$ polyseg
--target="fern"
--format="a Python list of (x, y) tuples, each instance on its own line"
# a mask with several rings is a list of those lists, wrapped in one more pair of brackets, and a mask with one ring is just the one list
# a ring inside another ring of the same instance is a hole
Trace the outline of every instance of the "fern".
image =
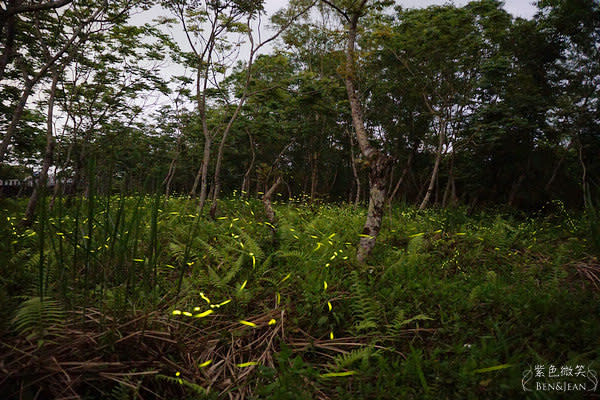
[(119, 385), (114, 386), (110, 394), (110, 398), (114, 400), (129, 400), (129, 399), (133, 398), (131, 394), (131, 388), (122, 384), (117, 384)]
[(359, 276), (358, 272), (352, 271), (351, 276), (352, 282), (351, 289), (354, 296), (354, 300), (351, 306), (354, 318), (357, 321), (354, 327), (357, 332), (372, 330), (376, 330), (378, 326), (379, 315), (381, 308), (373, 298)]
[(375, 352), (373, 346), (367, 346), (356, 349), (344, 354), (337, 355), (334, 359), (335, 367), (338, 369), (342, 369), (347, 368), (351, 366), (357, 362), (365, 360), (371, 357)]
[(310, 254), (306, 252), (299, 250), (287, 250), (289, 251), (278, 250), (275, 254), (280, 257), (285, 258), (297, 258), (301, 260), (303, 260), (307, 259)]
[(264, 252), (256, 241), (246, 232), (240, 229), (239, 232), (240, 238), (244, 245), (244, 249), (249, 252), (253, 253), (257, 261), (261, 261), (264, 257)]
[(35, 253), (28, 256), (28, 260), (23, 264), (26, 269), (29, 270), (33, 270), (38, 268), (39, 267), (40, 255), (39, 253)]
[(219, 288), (223, 288), (227, 285), (223, 282), (223, 280), (215, 270), (209, 266), (207, 266), (208, 276), (208, 283), (213, 286)]
[(63, 309), (57, 301), (46, 298), (42, 301), (39, 297), (33, 297), (21, 304), (18, 309), (12, 321), (16, 332), (21, 335), (25, 335), (28, 340), (36, 339), (41, 339), (53, 331), (53, 327), (62, 323), (65, 315)]
[[(223, 255), (219, 250), (200, 238), (196, 238), (195, 240), (215, 259), (220, 261), (223, 259)], [(226, 257), (226, 252), (225, 255)]]
[[(36, 266), (38, 261), (39, 262), (39, 257), (39, 253), (32, 254), (31, 248), (24, 248), (15, 253), (10, 262), (12, 263), (27, 266), (27, 265), (32, 266), (30, 265)], [(36, 256), (38, 257), (34, 260), (31, 258)]]
[(260, 275), (264, 275), (271, 267), (273, 262), (273, 254), (270, 254), (261, 264), (257, 271)]
[(405, 327), (411, 323), (417, 321), (421, 321), (432, 320), (434, 319), (422, 314), (417, 315), (411, 318), (406, 318), (403, 310), (400, 310), (397, 314), (392, 323), (388, 325), (388, 331), (391, 335), (396, 336), (400, 335)]
[(178, 261), (182, 261), (185, 253), (185, 244), (184, 244), (177, 242), (170, 242), (168, 245), (169, 252), (168, 254), (172, 257)]
[(223, 285), (227, 285), (237, 274), (243, 265), (244, 261), (244, 255), (240, 255), (235, 263), (233, 263), (223, 278), (221, 278), (221, 281)]

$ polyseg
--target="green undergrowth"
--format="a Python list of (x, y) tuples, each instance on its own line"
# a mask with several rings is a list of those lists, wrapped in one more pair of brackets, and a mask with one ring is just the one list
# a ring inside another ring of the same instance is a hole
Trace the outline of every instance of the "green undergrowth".
[[(82, 375), (75, 391), (83, 398), (181, 398), (226, 398), (233, 393), (245, 398), (310, 399), (434, 399), (561, 398), (560, 394), (522, 391), (522, 374), (533, 365), (583, 365), (598, 369), (600, 342), (600, 300), (595, 282), (599, 269), (589, 215), (572, 215), (559, 208), (533, 217), (488, 211), (469, 216), (464, 209), (418, 211), (412, 208), (393, 208), (384, 218), (383, 229), (366, 266), (355, 263), (356, 249), (366, 211), (352, 206), (329, 204), (276, 203), (277, 226), (267, 224), (261, 201), (236, 197), (220, 201), (216, 220), (197, 213), (193, 200), (177, 198), (119, 197), (57, 200), (51, 209), (42, 201), (44, 219), (27, 228), (20, 223), (23, 200), (3, 200), (0, 230), (0, 332), (3, 352), (17, 352), (26, 344), (41, 352), (94, 324), (98, 348), (88, 347), (89, 357), (115, 361), (139, 360), (138, 364), (98, 382), (97, 377)], [(142, 338), (136, 345), (121, 349), (128, 323), (137, 324), (143, 315), (151, 315), (136, 332), (147, 330), (168, 338), (160, 351), (163, 362), (143, 365), (145, 345)], [(3, 393), (33, 398), (37, 392), (52, 393), (53, 387), (30, 370), (13, 373), (6, 366), (22, 364), (6, 362)], [(571, 393), (572, 398), (584, 398), (585, 393)], [(203, 337), (211, 338), (194, 347)]]

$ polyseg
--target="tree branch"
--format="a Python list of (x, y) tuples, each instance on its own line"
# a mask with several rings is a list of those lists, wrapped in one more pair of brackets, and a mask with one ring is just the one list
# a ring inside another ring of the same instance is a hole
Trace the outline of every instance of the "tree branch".
[(23, 13), (30, 12), (47, 10), (60, 8), (72, 2), (72, 0), (56, 0), (43, 3), (34, 4), (17, 6), (13, 8), (9, 8), (1, 14), (0, 19), (4, 19), (11, 16)]

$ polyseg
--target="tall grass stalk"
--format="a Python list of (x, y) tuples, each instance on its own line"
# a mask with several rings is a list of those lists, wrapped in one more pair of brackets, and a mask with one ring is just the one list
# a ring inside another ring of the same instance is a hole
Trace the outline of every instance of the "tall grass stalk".
[(88, 303), (89, 281), (90, 275), (92, 275), (91, 266), (92, 250), (94, 229), (95, 207), (95, 158), (90, 157), (88, 165), (87, 211), (87, 235), (84, 235), (86, 247), (84, 273), (84, 286), (83, 284), (84, 296), (83, 308), (85, 315), (85, 310)]
[(46, 198), (45, 189), (44, 185), (38, 184), (40, 193), (40, 206), (41, 206), (39, 222), (38, 224), (39, 228), (38, 234), (39, 244), (39, 289), (39, 293), (40, 301), (43, 301), (44, 297), (44, 283), (45, 247), (45, 242), (46, 228), (45, 230), (47, 215)]
[[(158, 218), (160, 203), (160, 191), (157, 189), (154, 199), (153, 206), (151, 212), (150, 243), (148, 262), (152, 274), (149, 293), (152, 293), (154, 307), (159, 295), (156, 291), (158, 284), (157, 257), (158, 259)], [(148, 274), (144, 273), (144, 277)]]

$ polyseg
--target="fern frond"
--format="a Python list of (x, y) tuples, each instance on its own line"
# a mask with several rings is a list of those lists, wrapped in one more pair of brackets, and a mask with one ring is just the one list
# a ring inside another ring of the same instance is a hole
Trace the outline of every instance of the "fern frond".
[(207, 266), (208, 276), (208, 280), (209, 284), (213, 286), (218, 288), (222, 288), (226, 286), (226, 284), (223, 280), (215, 270), (209, 266)]
[(168, 254), (172, 257), (179, 261), (183, 260), (183, 259), (185, 252), (185, 245), (181, 243), (177, 242), (170, 242), (168, 245)]
[(252, 252), (256, 258), (257, 261), (260, 261), (264, 259), (264, 252), (254, 238), (253, 238), (246, 232), (240, 229), (239, 232), (240, 238), (244, 245), (244, 247), (248, 252)]
[(335, 367), (338, 369), (342, 369), (347, 368), (351, 366), (357, 362), (362, 360), (367, 359), (372, 356), (376, 352), (372, 346), (367, 346), (361, 348), (355, 349), (345, 354), (337, 355), (334, 359)]
[(195, 241), (197, 241), (200, 245), (202, 247), (215, 259), (221, 261), (223, 260), (223, 255), (219, 250), (200, 238), (196, 238)]
[(46, 298), (42, 300), (38, 297), (32, 297), (21, 304), (18, 309), (12, 321), (15, 331), (21, 335), (26, 335), (27, 339), (42, 338), (49, 333), (53, 326), (59, 325), (64, 321), (65, 313), (61, 306), (57, 301)]
[(432, 320), (434, 319), (422, 314), (417, 315), (411, 318), (406, 318), (403, 310), (400, 310), (397, 314), (392, 323), (388, 325), (388, 331), (391, 335), (396, 336), (400, 335), (405, 326), (411, 323), (417, 321), (421, 321)]
[(354, 328), (359, 332), (363, 331), (374, 330), (378, 329), (379, 312), (382, 308), (372, 297), (363, 281), (361, 280), (357, 271), (352, 271), (351, 276), (352, 282), (351, 289), (354, 296), (354, 300), (351, 306), (354, 317), (356, 321)]
[(240, 255), (235, 263), (231, 264), (231, 266), (227, 272), (224, 277), (220, 278), (223, 285), (228, 285), (231, 281), (237, 274), (243, 265), (244, 259), (244, 255)]

